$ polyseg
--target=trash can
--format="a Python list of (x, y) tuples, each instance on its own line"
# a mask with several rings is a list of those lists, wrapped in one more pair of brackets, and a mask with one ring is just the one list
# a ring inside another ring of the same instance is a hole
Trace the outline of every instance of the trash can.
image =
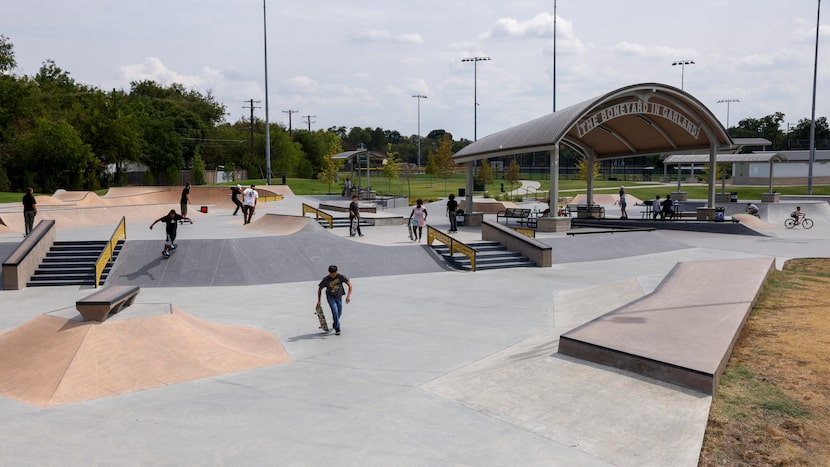
[(738, 201), (738, 193), (736, 192), (730, 192), (730, 202), (733, 203), (737, 203)]
[(723, 222), (725, 219), (725, 208), (721, 207), (716, 207), (715, 210), (715, 215), (714, 220), (717, 222)]
[(458, 188), (458, 196), (463, 198), (464, 197), (466, 196), (466, 189), (464, 188)]

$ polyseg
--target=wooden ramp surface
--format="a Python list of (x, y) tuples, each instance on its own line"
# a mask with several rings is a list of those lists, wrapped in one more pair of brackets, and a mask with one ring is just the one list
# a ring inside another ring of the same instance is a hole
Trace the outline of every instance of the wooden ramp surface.
[(560, 336), (559, 353), (573, 357), (621, 369), (659, 380), (687, 387), (709, 394), (713, 394), (742, 327), (757, 298), (761, 288), (774, 266), (774, 257), (679, 263), (652, 293), (570, 331)]

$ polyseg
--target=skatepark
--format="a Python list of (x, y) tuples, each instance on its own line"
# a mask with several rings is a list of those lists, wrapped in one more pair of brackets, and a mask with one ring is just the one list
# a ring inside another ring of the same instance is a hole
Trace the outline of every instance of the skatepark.
[[(694, 231), (666, 230), (568, 235), (564, 232), (537, 233), (537, 239), (553, 247), (553, 267), (464, 272), (450, 268), (424, 243), (412, 243), (403, 225), (363, 227), (364, 237), (349, 237), (347, 228), (328, 230), (302, 215), (302, 203), (317, 205), (326, 197), (300, 197), (273, 187), (284, 199), (260, 204), (252, 223), (244, 226), (225, 193), (192, 191), (191, 223), (178, 226), (178, 249), (169, 260), (161, 258), (164, 230), (147, 228), (153, 220), (178, 207), (178, 192), (117, 191), (104, 197), (66, 192), (42, 203), (38, 219), (55, 219), (58, 239), (107, 239), (121, 215), (127, 218), (127, 240), (107, 283), (141, 285), (135, 304), (79, 336), (40, 354), (37, 366), (25, 372), (41, 393), (0, 397), (3, 412), (2, 457), (9, 465), (47, 464), (432, 465), (696, 465), (712, 397), (703, 392), (559, 353), (560, 337), (603, 333), (587, 325), (632, 325), (654, 310), (706, 303), (751, 302), (754, 285), (735, 281), (735, 293), (716, 298), (706, 292), (713, 285), (683, 271), (691, 264), (705, 273), (733, 264), (746, 270), (746, 262), (780, 268), (788, 258), (830, 256), (830, 208), (825, 201), (799, 203), (815, 222), (813, 229), (785, 229), (782, 222), (792, 208), (786, 203), (762, 206), (762, 218), (734, 216), (763, 235), (728, 235)], [(0, 291), (0, 347), (5, 355), (35, 355), (37, 338), (11, 339), (45, 318), (73, 319), (75, 301), (93, 292), (85, 287), (45, 287)], [(317, 284), (332, 263), (355, 285), (352, 302), (344, 307), (342, 336), (320, 333), (314, 314)], [(23, 239), (20, 205), (0, 205), (0, 255), (6, 256)], [(445, 201), (427, 204), (429, 224), (446, 232)], [(681, 359), (705, 355), (712, 342), (699, 338), (684, 342)], [(7, 358), (0, 367), (3, 379), (20, 374), (20, 358)], [(481, 240), (480, 229), (462, 226), (455, 237), (463, 241)], [(138, 377), (141, 361), (159, 369), (152, 383)], [(114, 352), (125, 365), (103, 366), (95, 355)], [(626, 318), (604, 323), (600, 318), (615, 310), (627, 310)], [(394, 208), (378, 215), (408, 217), (410, 208)], [(78, 332), (65, 325), (32, 336)], [(46, 363), (63, 357), (66, 375)], [(90, 396), (90, 386), (108, 386), (107, 380), (120, 383)], [(606, 216), (615, 218), (614, 205), (607, 205)], [(628, 205), (631, 218), (641, 207)], [(682, 324), (671, 330), (683, 338)], [(659, 346), (638, 341), (648, 351)], [(623, 346), (638, 338), (629, 334)]]

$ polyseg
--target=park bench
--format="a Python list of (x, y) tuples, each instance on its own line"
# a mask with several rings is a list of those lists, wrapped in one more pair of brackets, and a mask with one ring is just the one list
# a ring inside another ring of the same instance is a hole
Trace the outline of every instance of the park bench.
[(76, 308), (80, 313), (85, 321), (94, 321), (103, 322), (111, 314), (117, 313), (122, 309), (131, 305), (140, 290), (140, 286), (107, 286), (84, 298), (76, 301)]
[(514, 208), (507, 208), (503, 211), (499, 211), (497, 214), (497, 222), (504, 217), (505, 221), (505, 226), (509, 224), (510, 219), (518, 219), (519, 224), (523, 224), (530, 221), (531, 211), (530, 209)]

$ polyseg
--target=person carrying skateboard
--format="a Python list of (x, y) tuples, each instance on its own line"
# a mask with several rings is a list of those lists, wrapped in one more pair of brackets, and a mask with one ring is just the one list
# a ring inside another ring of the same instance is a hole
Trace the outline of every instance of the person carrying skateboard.
[(236, 207), (232, 215), (236, 216), (238, 212), (241, 208), (243, 211), (243, 217), (245, 212), (242, 203), (239, 198), (242, 194), (241, 184), (237, 184), (236, 186), (231, 187), (231, 197), (233, 202)]
[(416, 205), (413, 209), (409, 217), (409, 221), (413, 226), (413, 230), (415, 234), (415, 241), (421, 242), (423, 227), (425, 226), (428, 213), (426, 209), (423, 205), (422, 199), (416, 199)]
[(344, 294), (344, 284), (348, 287), (348, 291), (345, 295), (345, 302), (350, 304), (350, 298), (353, 290), (353, 286), (348, 278), (342, 274), (338, 274), (338, 267), (335, 265), (330, 265), (328, 269), (328, 273), (321, 281), (318, 286), (317, 299), (317, 306), (320, 306), (321, 300), (322, 290), (326, 288), (326, 297), (332, 313), (333, 326), (336, 335), (341, 335), (341, 325), (340, 321), (343, 307), (342, 298)]
[(154, 221), (150, 226), (150, 230), (152, 230), (155, 224), (159, 222), (164, 222), (166, 225), (166, 236), (164, 248), (162, 254), (165, 258), (169, 258), (170, 254), (169, 250), (175, 250), (177, 247), (175, 241), (177, 234), (177, 230), (178, 222), (183, 220), (190, 221), (188, 217), (177, 214), (175, 210), (171, 209), (167, 215)]

